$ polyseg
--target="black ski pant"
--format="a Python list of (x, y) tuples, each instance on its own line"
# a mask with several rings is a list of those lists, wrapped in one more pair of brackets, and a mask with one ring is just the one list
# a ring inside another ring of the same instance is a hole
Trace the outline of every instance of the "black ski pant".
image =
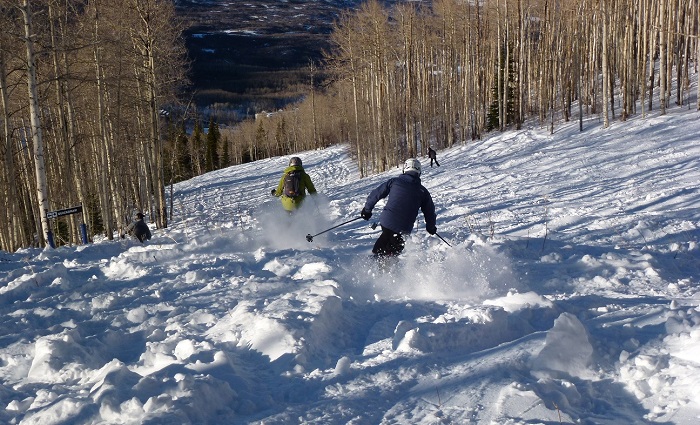
[(400, 233), (394, 231), (383, 226), (381, 226), (382, 232), (375, 244), (372, 251), (376, 256), (393, 256), (398, 255), (403, 251), (405, 244), (404, 240)]

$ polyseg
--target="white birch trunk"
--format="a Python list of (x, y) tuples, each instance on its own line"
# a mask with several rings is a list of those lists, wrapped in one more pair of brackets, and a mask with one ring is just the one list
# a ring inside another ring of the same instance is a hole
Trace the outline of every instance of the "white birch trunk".
[[(607, 11), (601, 10), (601, 19), (603, 20), (601, 41), (602, 45), (602, 71), (603, 83), (602, 97), (603, 119), (603, 127), (608, 129), (609, 125), (609, 84), (608, 55), (608, 45), (607, 41), (608, 33), (608, 24)], [(603, 5), (601, 1), (601, 7), (605, 7)]]
[(38, 210), (36, 212), (39, 216), (39, 220), (41, 224), (42, 235), (39, 241), (40, 245), (48, 243), (48, 234), (50, 230), (48, 220), (46, 214), (49, 210), (47, 182), (46, 175), (42, 128), (39, 108), (34, 47), (32, 38), (33, 32), (31, 21), (31, 12), (28, 0), (23, 0), (21, 10), (24, 18), (24, 22), (26, 50), (27, 80), (30, 112), (31, 134), (33, 145), (33, 151), (36, 181), (37, 185), (36, 190)]
[(661, 0), (660, 4), (659, 19), (660, 26), (659, 33), (659, 77), (660, 83), (659, 94), (660, 112), (663, 116), (666, 112), (666, 89), (667, 91), (666, 82), (667, 53), (666, 44), (667, 33), (665, 13), (666, 15), (666, 0)]

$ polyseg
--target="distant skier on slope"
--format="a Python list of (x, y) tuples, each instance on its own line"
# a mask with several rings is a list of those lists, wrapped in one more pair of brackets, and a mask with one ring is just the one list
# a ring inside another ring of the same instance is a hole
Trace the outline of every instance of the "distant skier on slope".
[(428, 155), (430, 159), (430, 163), (431, 169), (433, 166), (433, 161), (439, 167), (440, 165), (437, 160), (436, 156), (436, 152), (432, 147), (428, 147)]
[(306, 191), (310, 194), (317, 194), (316, 190), (309, 175), (305, 171), (302, 165), (302, 160), (298, 157), (292, 157), (289, 162), (289, 166), (285, 169), (276, 189), (272, 189), (271, 194), (276, 197), (281, 197), (281, 202), (284, 209), (291, 213), (300, 207), (306, 196)]
[(150, 230), (148, 226), (144, 221), (144, 216), (141, 212), (137, 212), (135, 216), (134, 222), (131, 223), (124, 231), (121, 235), (121, 238), (125, 238), (125, 234), (130, 234), (134, 236), (142, 243), (146, 240), (150, 240), (152, 236)]
[(382, 231), (374, 246), (372, 251), (376, 257), (393, 256), (400, 254), (404, 248), (405, 242), (402, 235), (411, 234), (419, 209), (423, 212), (427, 232), (432, 235), (437, 233), (435, 207), (429, 191), (420, 183), (421, 165), (418, 160), (413, 158), (405, 161), (402, 175), (390, 179), (376, 188), (370, 193), (360, 214), (363, 219), (368, 220), (372, 217), (372, 210), (379, 200), (388, 197), (387, 202), (380, 216), (380, 223)]

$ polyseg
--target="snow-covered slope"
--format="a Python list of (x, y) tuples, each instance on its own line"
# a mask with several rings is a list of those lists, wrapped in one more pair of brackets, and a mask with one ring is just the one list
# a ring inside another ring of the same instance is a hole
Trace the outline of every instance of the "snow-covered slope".
[(361, 180), (344, 147), (299, 153), (320, 194), (301, 213), (289, 218), (270, 194), (289, 158), (276, 158), (217, 171), (176, 185), (172, 227), (154, 231), (154, 238), (143, 246), (132, 240), (100, 241), (84, 246), (0, 254), (0, 422), (19, 424), (435, 424), (566, 424), (690, 424), (700, 421), (700, 287), (700, 191), (699, 113), (678, 109), (667, 115), (631, 120), (603, 130), (597, 121), (562, 126), (552, 135), (538, 127), (496, 135), (437, 153), (441, 166), (432, 168), (424, 157), (423, 181), (437, 205), (439, 238), (427, 235), (421, 215), (400, 263), (382, 271), (367, 257), (378, 232), (370, 227), (373, 221), (356, 220), (306, 241), (306, 237), (358, 216), (368, 192), (399, 170)]

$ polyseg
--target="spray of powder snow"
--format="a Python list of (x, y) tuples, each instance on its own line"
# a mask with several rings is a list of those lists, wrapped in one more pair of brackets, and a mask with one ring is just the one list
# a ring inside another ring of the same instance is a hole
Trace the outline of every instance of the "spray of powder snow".
[(509, 258), (490, 245), (470, 241), (451, 247), (431, 241), (430, 247), (425, 244), (407, 244), (406, 249), (399, 259), (392, 259), (383, 267), (371, 258), (357, 259), (352, 266), (352, 270), (348, 271), (351, 283), (344, 286), (345, 293), (357, 300), (386, 299), (410, 299), (430, 301), (453, 300), (472, 302), (480, 302), (488, 298), (507, 295), (509, 289), (519, 289), (521, 285), (513, 272)]
[(322, 211), (328, 211), (328, 200), (321, 195), (306, 196), (305, 201), (299, 209), (290, 214), (283, 209), (279, 200), (263, 204), (258, 210), (257, 214), (262, 238), (266, 245), (274, 249), (308, 249), (322, 245), (326, 242), (326, 234), (313, 237), (313, 244), (309, 243), (305, 237), (309, 234), (313, 236), (329, 227), (329, 220)]

